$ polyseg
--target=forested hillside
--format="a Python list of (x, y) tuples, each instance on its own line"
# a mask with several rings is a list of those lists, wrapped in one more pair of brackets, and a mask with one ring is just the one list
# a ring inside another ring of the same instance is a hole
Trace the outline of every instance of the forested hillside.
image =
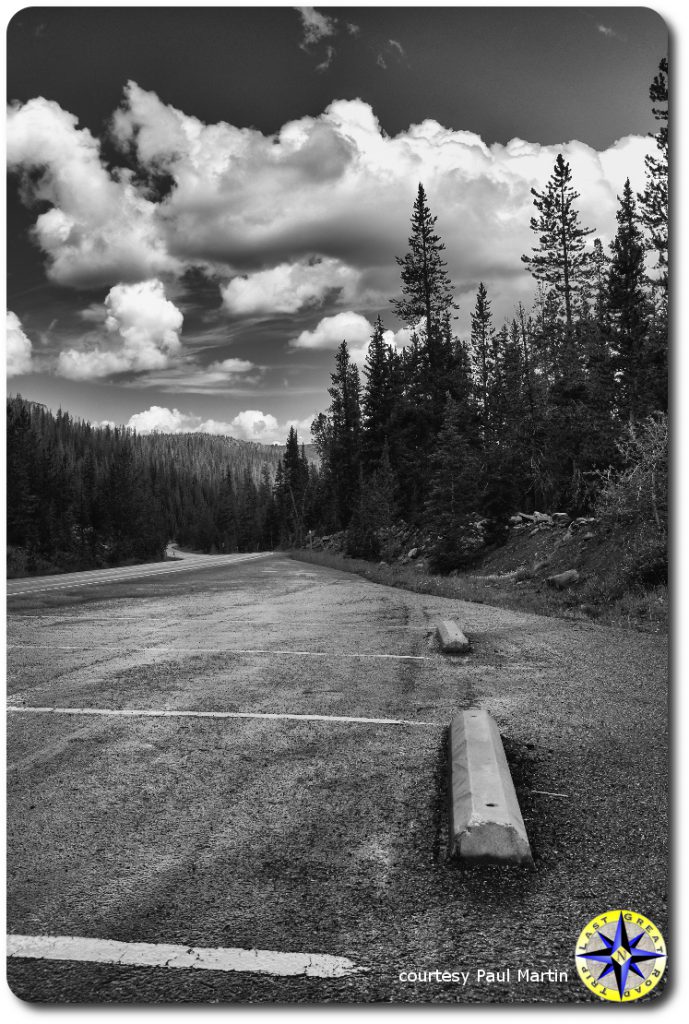
[(277, 518), (273, 497), (274, 483), (282, 455), (281, 448), (202, 434), (137, 435), (131, 430), (95, 427), (14, 396), (7, 401), (8, 504), (7, 509), (9, 573), (67, 570), (162, 558), (168, 540), (175, 539), (181, 546), (206, 551), (254, 550), (273, 547), (278, 541)]

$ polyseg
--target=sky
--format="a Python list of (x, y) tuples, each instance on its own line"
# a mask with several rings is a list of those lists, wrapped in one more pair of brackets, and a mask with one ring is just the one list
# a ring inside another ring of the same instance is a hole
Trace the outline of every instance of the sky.
[(15, 15), (8, 29), (8, 391), (97, 423), (125, 424), (140, 430), (205, 430), (268, 443), (283, 442), (291, 424), (306, 442), (313, 415), (326, 408), (334, 350), (344, 338), (361, 366), (376, 315), (382, 315), (389, 344), (402, 348), (410, 332), (393, 314), (390, 300), (400, 293), (398, 258), (406, 253), (411, 211), (419, 182), (424, 184), (459, 303), (456, 332), (466, 339), (479, 281), (486, 285), (497, 325), (534, 300), (535, 284), (519, 258), (534, 246), (532, 188), (544, 189), (560, 151), (570, 164), (582, 223), (607, 245), (614, 235), (617, 199), (628, 176), (635, 191), (644, 188), (644, 156), (655, 150), (648, 86), (667, 50), (667, 27), (648, 7), (484, 7), (390, 7), (30, 8)]

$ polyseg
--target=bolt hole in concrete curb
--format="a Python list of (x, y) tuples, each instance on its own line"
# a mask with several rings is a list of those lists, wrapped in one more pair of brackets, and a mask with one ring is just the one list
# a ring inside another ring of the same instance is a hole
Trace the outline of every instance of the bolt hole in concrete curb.
[(534, 867), (533, 857), (500, 735), (495, 722), (485, 710), (472, 709), (453, 716), (450, 728), (449, 755), (450, 780), (449, 789), (449, 830), (450, 856), (468, 864), (489, 864), (509, 866)]
[(469, 640), (459, 626), (453, 620), (442, 620), (438, 623), (437, 630), (437, 634), (442, 652), (446, 654), (463, 654), (469, 652)]

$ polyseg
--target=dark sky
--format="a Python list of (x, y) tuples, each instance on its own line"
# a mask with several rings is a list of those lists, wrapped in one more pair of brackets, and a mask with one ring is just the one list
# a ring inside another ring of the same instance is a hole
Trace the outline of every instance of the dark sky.
[[(30, 8), (15, 15), (8, 29), (8, 99), (22, 106), (40, 96), (79, 119), (61, 138), (56, 106), (40, 107), (45, 139), (63, 139), (42, 168), (40, 132), (28, 115), (15, 123), (22, 133), (8, 192), (8, 304), (33, 347), (31, 367), (10, 380), (9, 389), (91, 419), (123, 421), (153, 405), (182, 410), (188, 417), (230, 424), (250, 436), (247, 408), (277, 418), (303, 420), (326, 405), (332, 345), (324, 319), (338, 315), (369, 318), (383, 309), (394, 332), (386, 298), (395, 292), (394, 256), (404, 252), (415, 179), (430, 179), (429, 197), (448, 251), (465, 323), (479, 277), (495, 290), (495, 308), (505, 314), (528, 290), (516, 255), (513, 269), (497, 250), (471, 255), (471, 239), (483, 233), (476, 211), (483, 201), (502, 223), (524, 213), (530, 183), (544, 185), (554, 156), (563, 145), (586, 186), (585, 209), (601, 233), (609, 231), (626, 159), (638, 176), (640, 147), (614, 150), (617, 140), (654, 131), (647, 88), (667, 47), (667, 30), (660, 16), (647, 8), (483, 8), (316, 8), (323, 19), (312, 32), (293, 8)], [(82, 128), (101, 144), (98, 159), (105, 175), (122, 178), (116, 168), (131, 168), (135, 188), (159, 187), (141, 266), (119, 254), (107, 273), (100, 265), (108, 245), (123, 246), (137, 226), (112, 210), (106, 231), (78, 193), (80, 174), (90, 174)], [(201, 123), (245, 129), (260, 155), (246, 162), (239, 136), (206, 143), (200, 173), (187, 131), (183, 153), (162, 149), (148, 159), (141, 148), (140, 124), (171, 131), (170, 107)], [(234, 276), (277, 269), (288, 278), (272, 310), (265, 296), (278, 278), (259, 278), (263, 307), (249, 310), (239, 293), (219, 300)], [(263, 181), (273, 157), (260, 140), (309, 117), (308, 142)], [(294, 224), (259, 242), (264, 220), (275, 226), (295, 191), (314, 199), (313, 223), (301, 233)], [(127, 145), (116, 147), (109, 126), (129, 80), (140, 90), (129, 104)], [(322, 116), (334, 100), (359, 100), (370, 107), (381, 129), (359, 128), (363, 107), (347, 106), (344, 127)], [(190, 167), (202, 175), (215, 159), (226, 160), (224, 177), (187, 193)], [(160, 307), (177, 341), (146, 335), (146, 316)], [(344, 193), (356, 195), (356, 164), (362, 164), (362, 202), (370, 211), (349, 221)], [(256, 213), (241, 224), (232, 189), (234, 168)], [(37, 245), (28, 235), (39, 214), (63, 211)], [(57, 356), (67, 350), (92, 353), (78, 374)], [(515, 137), (530, 144), (529, 163), (503, 148)], [(217, 231), (203, 221), (202, 196), (217, 204)], [(614, 153), (602, 164), (608, 183), (603, 196), (595, 153)], [(434, 121), (446, 132), (425, 131), (409, 136), (409, 126)], [(284, 294), (304, 285), (307, 297), (296, 307)], [(128, 289), (147, 281), (132, 312)], [(398, 137), (400, 158), (384, 155), (391, 137)], [(463, 145), (455, 171), (447, 143)], [(79, 250), (67, 270), (63, 243)], [(396, 204), (380, 203), (387, 180)], [(254, 159), (258, 196), (248, 192)], [(86, 252), (93, 252), (94, 275), (85, 272)], [(326, 203), (331, 179), (336, 215)], [(323, 259), (314, 285), (312, 263)], [(151, 259), (161, 246), (166, 260)]]
[[(445, 7), (321, 8), (327, 14), (361, 27), (357, 36), (341, 31), (331, 40), (337, 52), (327, 73), (312, 74), (328, 38), (310, 52), (300, 50), (301, 25), (292, 8), (236, 8), (118, 8), (30, 8), (17, 14), (8, 28), (8, 99), (25, 101), (39, 94), (55, 100), (97, 133), (121, 100), (123, 82), (130, 78), (208, 123), (222, 120), (272, 133), (286, 121), (308, 114), (319, 115), (333, 98), (362, 98), (373, 106), (384, 129), (391, 135), (431, 116), (448, 128), (477, 132), (487, 144), (516, 137), (551, 145), (574, 137), (600, 150), (622, 135), (654, 130), (647, 102), (648, 84), (666, 47), (667, 29), (660, 15), (647, 8), (452, 8)], [(407, 57), (401, 59), (389, 45), (390, 37), (401, 43)], [(376, 62), (380, 53), (389, 55), (385, 72)]]

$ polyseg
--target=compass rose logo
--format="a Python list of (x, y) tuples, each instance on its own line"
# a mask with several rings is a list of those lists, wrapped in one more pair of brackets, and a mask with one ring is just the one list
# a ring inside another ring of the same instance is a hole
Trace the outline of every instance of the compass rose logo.
[(664, 972), (667, 954), (663, 937), (653, 922), (641, 914), (628, 910), (611, 910), (591, 920), (582, 931), (576, 946), (576, 960), (578, 973), (586, 986), (602, 999), (619, 1002), (634, 1000), (646, 995), (658, 984)]

